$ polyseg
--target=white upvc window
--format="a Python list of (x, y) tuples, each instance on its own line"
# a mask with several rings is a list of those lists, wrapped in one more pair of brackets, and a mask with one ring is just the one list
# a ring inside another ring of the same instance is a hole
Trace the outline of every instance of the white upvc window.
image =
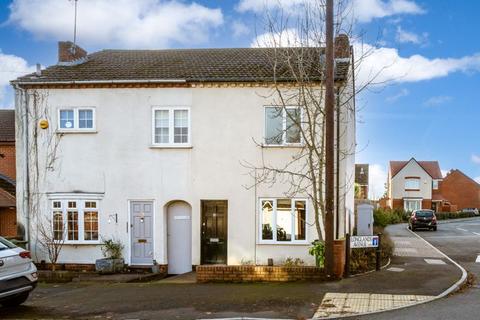
[(404, 210), (408, 212), (411, 212), (415, 210), (419, 210), (422, 209), (422, 199), (404, 199)]
[(95, 120), (95, 108), (89, 107), (68, 107), (64, 108), (60, 108), (58, 111), (58, 130), (62, 132), (66, 132), (73, 131), (77, 132), (88, 131), (95, 131), (96, 127)]
[(152, 144), (155, 146), (188, 146), (191, 144), (190, 109), (186, 107), (156, 107), (152, 109)]
[(265, 145), (296, 145), (301, 144), (302, 140), (301, 135), (300, 126), (302, 122), (302, 117), (301, 108), (294, 106), (283, 107), (279, 106), (265, 106), (265, 128), (264, 133), (265, 137), (264, 141)]
[(298, 243), (303, 244), (308, 243), (306, 234), (307, 228), (307, 199), (272, 198), (262, 198), (259, 204), (259, 243), (281, 244)]
[(99, 243), (100, 240), (99, 235), (99, 217), (98, 200), (78, 199), (56, 199), (51, 201), (53, 232), (53, 236), (54, 240), (64, 240), (66, 244), (89, 243)]
[(405, 178), (405, 190), (419, 190), (420, 188), (420, 178), (414, 177), (407, 177), (409, 178)]
[(434, 190), (438, 190), (439, 186), (439, 180), (435, 179), (433, 180), (432, 181), (432, 189)]

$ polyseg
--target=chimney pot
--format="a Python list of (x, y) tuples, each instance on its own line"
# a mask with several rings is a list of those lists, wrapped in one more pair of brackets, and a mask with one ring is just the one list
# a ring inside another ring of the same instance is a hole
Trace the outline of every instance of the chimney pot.
[(70, 41), (62, 41), (58, 42), (58, 62), (61, 63), (65, 63), (72, 62), (76, 60), (84, 58), (87, 56), (87, 52), (82, 48), (77, 45), (74, 44)]
[(40, 78), (41, 74), (41, 66), (38, 62), (36, 65), (36, 76), (39, 76)]

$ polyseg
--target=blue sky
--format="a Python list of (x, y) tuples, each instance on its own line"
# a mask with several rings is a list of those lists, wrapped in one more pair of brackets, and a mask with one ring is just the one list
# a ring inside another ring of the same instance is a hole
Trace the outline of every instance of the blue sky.
[[(407, 160), (413, 156), (420, 160), (438, 160), (443, 170), (457, 168), (480, 181), (480, 109), (478, 105), (480, 90), (480, 51), (477, 33), (480, 25), (477, 15), (480, 10), (480, 1), (418, 0), (351, 0), (356, 18), (355, 31), (373, 51), (362, 70), (376, 71), (380, 67), (385, 67), (378, 80), (388, 80), (385, 85), (377, 85), (362, 93), (357, 100), (359, 109), (357, 130), (358, 144), (357, 162), (370, 163), (375, 197), (380, 195), (389, 160)], [(257, 36), (265, 32), (259, 20), (266, 0), (201, 1), (123, 0), (79, 0), (78, 43), (89, 52), (106, 48), (249, 47)], [(32, 70), (36, 62), (45, 66), (55, 64), (57, 57), (56, 41), (72, 39), (73, 3), (67, 0), (0, 0), (0, 108), (13, 107), (12, 91), (8, 87), (8, 80)], [(294, 10), (292, 3), (306, 0), (267, 0), (270, 8), (281, 2), (286, 10)], [(358, 78), (367, 78), (365, 73)]]

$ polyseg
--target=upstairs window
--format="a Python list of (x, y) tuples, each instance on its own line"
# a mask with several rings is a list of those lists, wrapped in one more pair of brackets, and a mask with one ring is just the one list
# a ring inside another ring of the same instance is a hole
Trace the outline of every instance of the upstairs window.
[(439, 180), (432, 180), (432, 189), (434, 190), (438, 190), (439, 186)]
[(162, 146), (175, 146), (190, 145), (190, 112), (188, 108), (153, 108), (153, 126), (152, 130), (153, 134), (152, 141), (153, 145)]
[(405, 178), (405, 190), (419, 190), (420, 188), (420, 178), (414, 177), (408, 177), (410, 178)]
[(59, 109), (59, 120), (58, 127), (60, 131), (90, 131), (95, 130), (95, 109), (91, 108), (70, 108), (66, 109)]
[(265, 145), (280, 145), (297, 144), (301, 143), (301, 134), (300, 130), (301, 120), (301, 115), (300, 108), (296, 107), (265, 107)]

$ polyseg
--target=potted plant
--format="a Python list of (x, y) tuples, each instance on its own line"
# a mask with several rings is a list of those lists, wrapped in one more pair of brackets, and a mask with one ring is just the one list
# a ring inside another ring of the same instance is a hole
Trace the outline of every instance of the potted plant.
[(96, 271), (103, 274), (114, 273), (123, 271), (124, 265), (124, 260), (122, 257), (122, 251), (124, 247), (122, 243), (118, 240), (112, 239), (104, 239), (102, 245), (102, 253), (105, 258), (101, 259), (97, 259), (95, 264), (96, 266)]

